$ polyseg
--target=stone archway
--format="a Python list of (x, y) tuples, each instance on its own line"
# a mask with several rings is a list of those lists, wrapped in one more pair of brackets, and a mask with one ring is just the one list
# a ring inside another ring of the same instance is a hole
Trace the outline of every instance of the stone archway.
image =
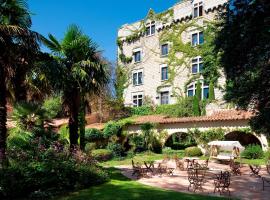
[(175, 132), (177, 133), (170, 134), (168, 138), (166, 139), (165, 144), (164, 146), (169, 147), (175, 150), (179, 150), (184, 149), (187, 147), (191, 146), (196, 145), (195, 140), (190, 137), (189, 136), (186, 132)]
[(257, 138), (254, 134), (250, 133), (247, 133), (239, 131), (234, 131), (227, 133), (225, 136), (225, 140), (228, 141), (239, 141), (241, 145), (245, 146), (245, 147), (251, 144), (260, 145), (262, 147), (263, 147), (261, 142), (258, 137)]

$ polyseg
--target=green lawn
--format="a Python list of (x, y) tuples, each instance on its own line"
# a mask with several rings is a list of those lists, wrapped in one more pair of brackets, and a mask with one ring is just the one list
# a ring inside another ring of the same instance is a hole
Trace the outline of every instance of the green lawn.
[(196, 195), (197, 194), (188, 194), (182, 193), (146, 186), (135, 181), (133, 181), (123, 176), (118, 170), (113, 168), (109, 168), (108, 170), (110, 173), (111, 181), (102, 185), (93, 187), (83, 190), (76, 192), (70, 194), (65, 197), (58, 198), (58, 200), (101, 200), (161, 200), (178, 200), (182, 199), (189, 200), (211, 200), (216, 199), (221, 200), (226, 198), (224, 198)]

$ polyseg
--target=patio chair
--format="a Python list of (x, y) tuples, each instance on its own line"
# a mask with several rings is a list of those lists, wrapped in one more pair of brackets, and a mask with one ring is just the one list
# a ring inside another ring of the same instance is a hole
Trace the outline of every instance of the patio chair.
[(133, 171), (132, 176), (137, 175), (137, 178), (145, 176), (145, 171), (144, 170), (139, 163), (136, 163), (136, 165), (132, 159), (132, 167)]
[(260, 177), (259, 173), (261, 169), (261, 166), (257, 165), (249, 165), (250, 171), (251, 169), (250, 176), (253, 176)]
[(215, 194), (217, 190), (220, 194), (221, 195), (223, 193), (229, 193), (230, 196), (230, 189), (229, 191), (230, 181), (230, 173), (228, 171), (224, 171), (226, 172), (221, 173), (219, 177), (216, 177), (218, 178), (214, 180), (214, 192)]
[(207, 169), (208, 169), (209, 158), (205, 160), (204, 163), (201, 164), (201, 167)]
[(230, 163), (230, 168), (233, 175), (241, 175), (241, 169), (240, 171), (241, 166), (240, 163), (236, 163), (234, 160), (231, 160)]
[(157, 170), (157, 173), (161, 176), (166, 173), (167, 173), (167, 164), (162, 162), (163, 163), (159, 163)]
[(182, 171), (184, 170), (184, 161), (179, 159), (180, 158), (175, 158), (176, 165), (176, 169), (178, 169)]
[(189, 192), (190, 188), (193, 188), (193, 192), (197, 192), (195, 191), (198, 190), (203, 191), (203, 187), (202, 187), (205, 182), (205, 173), (206, 171), (202, 169), (188, 169), (188, 179), (189, 183), (188, 190)]
[[(262, 176), (263, 189), (264, 191), (265, 187), (270, 187), (270, 177)], [(266, 169), (269, 176), (270, 174), (270, 161), (268, 161), (266, 165)]]

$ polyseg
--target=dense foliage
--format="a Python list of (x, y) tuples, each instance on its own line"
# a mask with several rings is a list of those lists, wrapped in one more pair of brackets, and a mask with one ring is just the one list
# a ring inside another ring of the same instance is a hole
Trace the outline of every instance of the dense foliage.
[(202, 154), (202, 152), (200, 148), (196, 147), (189, 147), (185, 149), (185, 156), (191, 156), (189, 157), (197, 156), (201, 156)]
[(249, 159), (259, 159), (263, 157), (264, 155), (264, 153), (262, 149), (259, 145), (249, 145), (249, 146), (245, 148), (245, 149), (241, 154), (242, 157)]
[(221, 63), (224, 68), (226, 76), (226, 99), (235, 103), (242, 108), (248, 108), (252, 107), (256, 112), (256, 116), (252, 119), (251, 124), (254, 130), (260, 131), (268, 135), (270, 131), (270, 108), (269, 104), (270, 100), (270, 66), (269, 62), (270, 56), (270, 36), (269, 32), (270, 24), (270, 1), (266, 0), (230, 0), (225, 13), (221, 15), (221, 22), (216, 29), (219, 32), (216, 38), (217, 54), (221, 54)]

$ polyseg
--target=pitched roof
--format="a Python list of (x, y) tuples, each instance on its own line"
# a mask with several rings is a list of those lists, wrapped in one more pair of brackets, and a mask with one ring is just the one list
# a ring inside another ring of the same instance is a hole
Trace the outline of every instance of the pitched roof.
[(142, 124), (147, 122), (163, 124), (180, 123), (197, 122), (201, 122), (222, 121), (242, 120), (246, 120), (250, 119), (253, 115), (253, 113), (247, 111), (230, 109), (231, 110), (222, 110), (214, 112), (212, 115), (207, 116), (187, 117), (178, 118), (176, 117), (169, 117), (162, 115), (156, 115), (142, 116), (135, 118), (135, 124)]

